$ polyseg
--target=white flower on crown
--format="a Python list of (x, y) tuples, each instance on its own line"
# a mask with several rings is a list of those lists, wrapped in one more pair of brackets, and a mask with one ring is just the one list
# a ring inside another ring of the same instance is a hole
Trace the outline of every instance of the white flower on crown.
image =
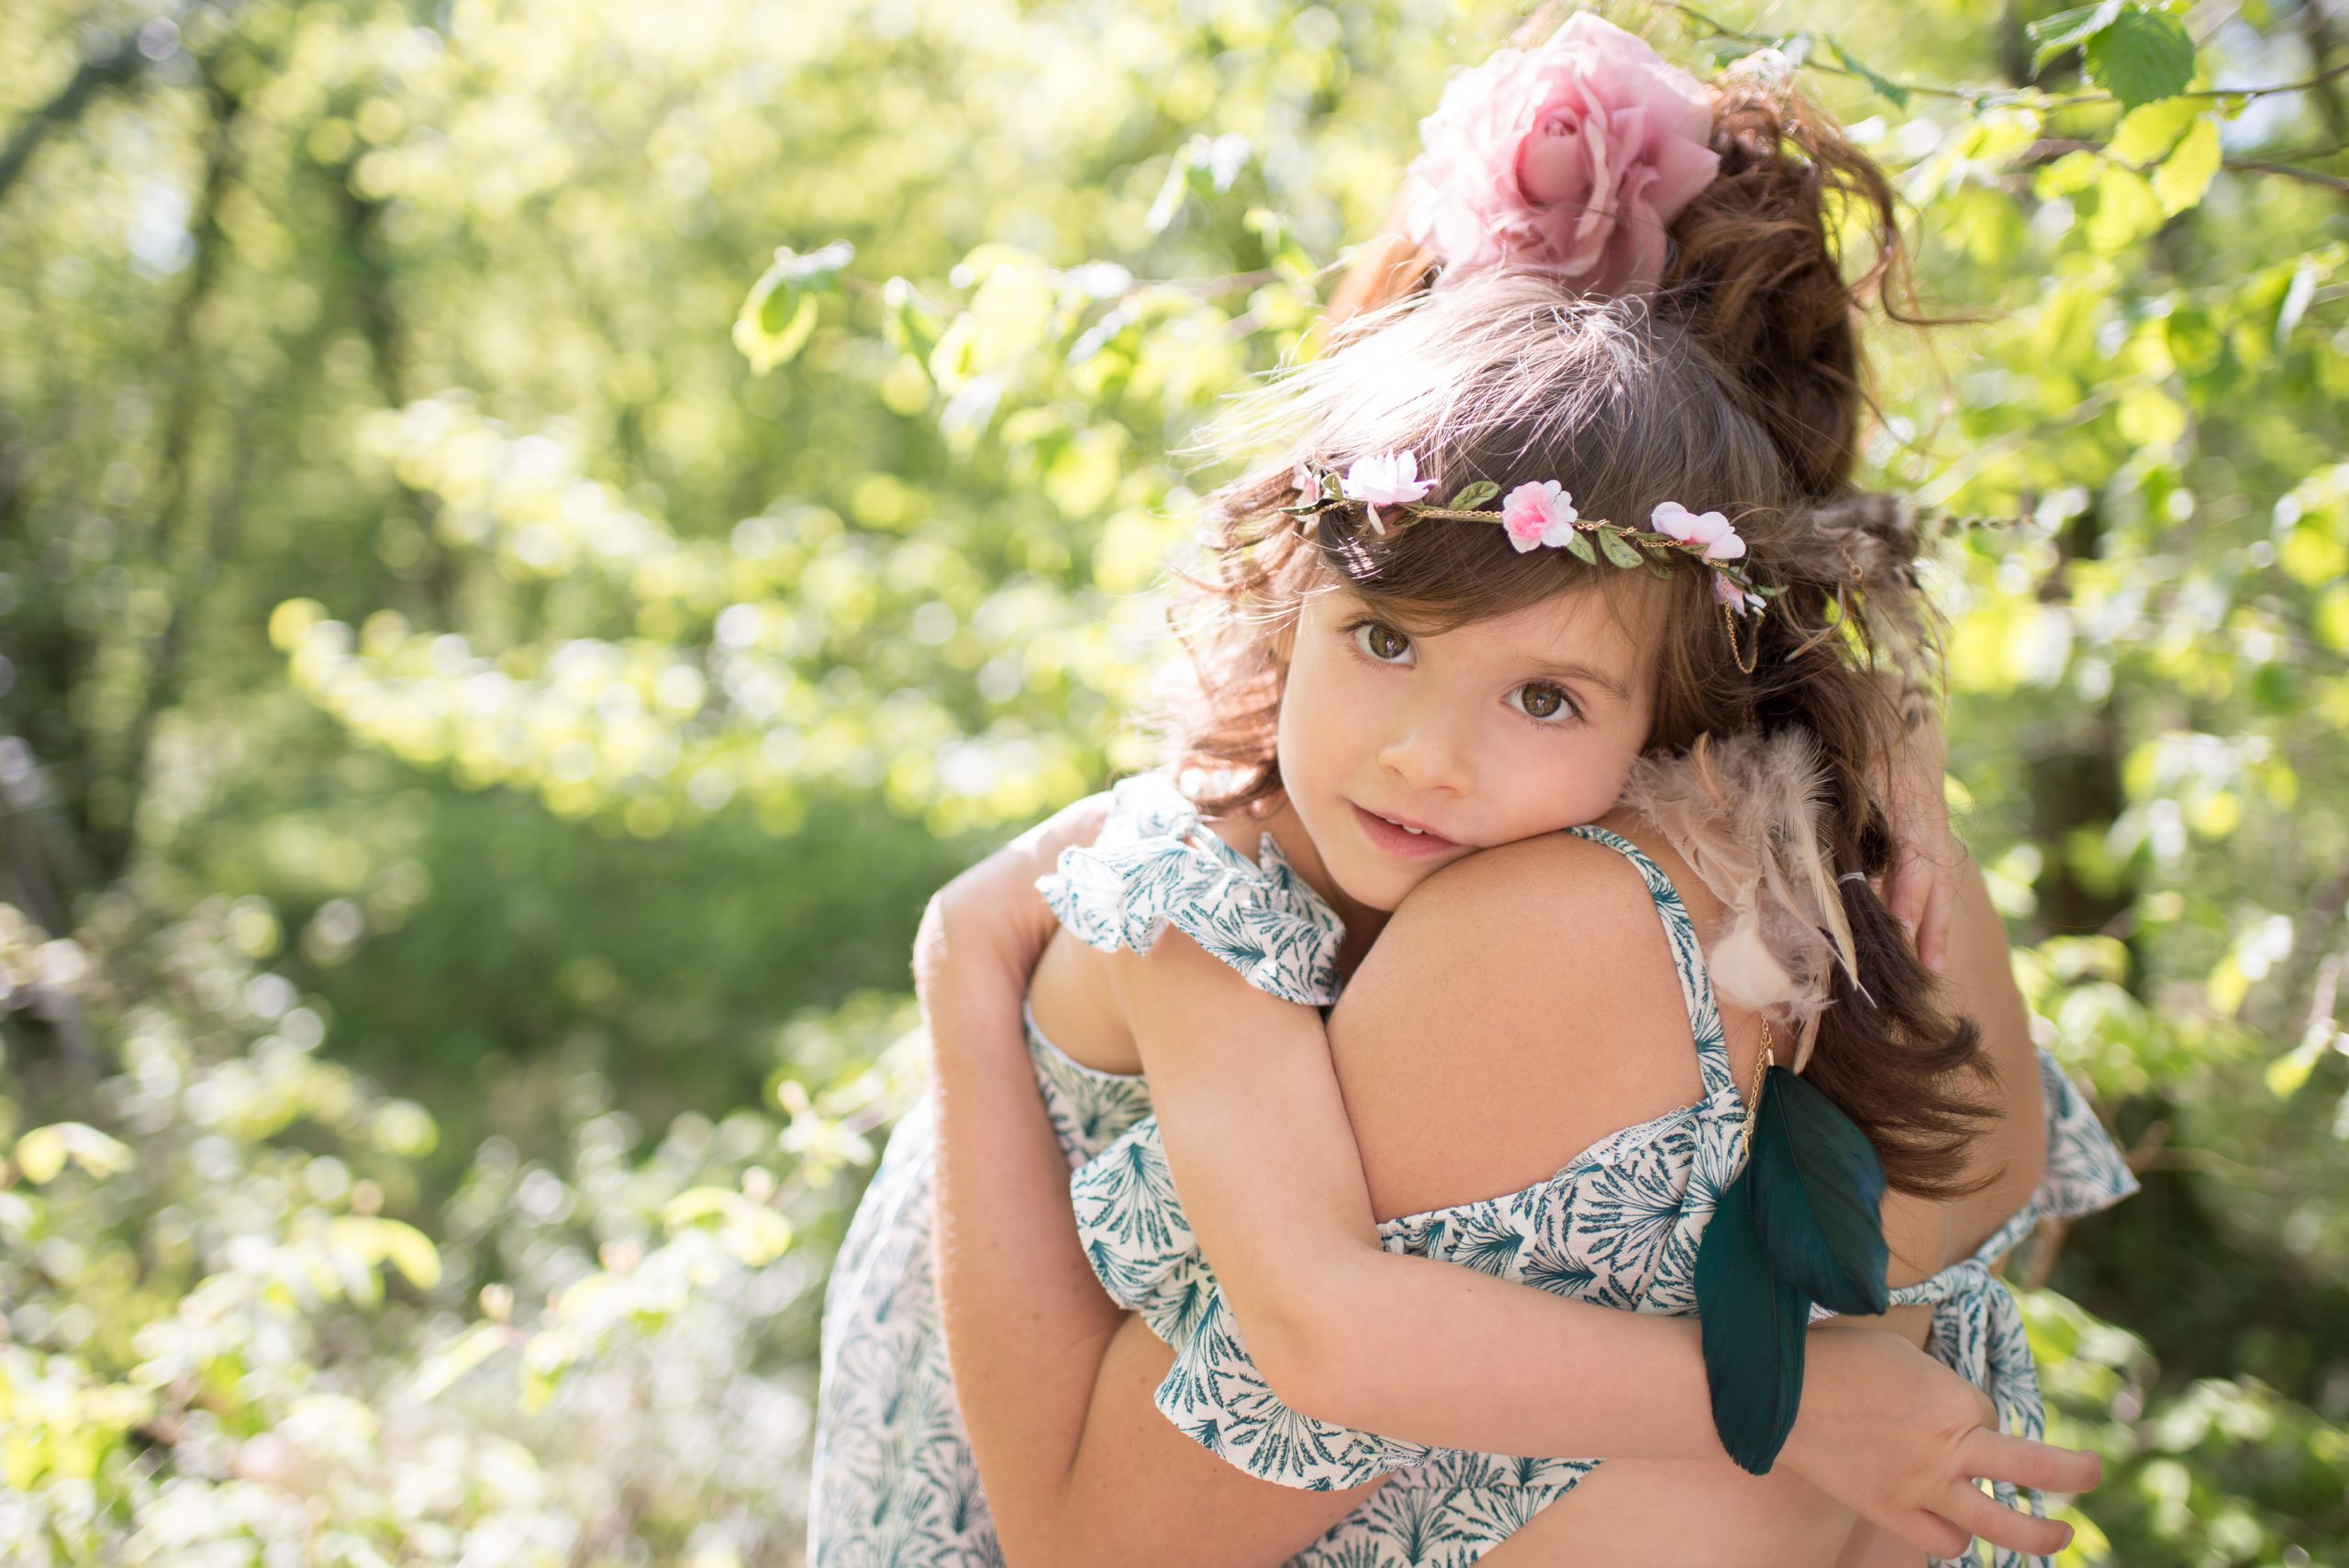
[(1377, 511), (1377, 505), (1419, 502), (1433, 488), (1434, 481), (1419, 479), (1416, 454), (1407, 450), (1361, 457), (1351, 465), (1341, 482), (1341, 494), (1350, 498), (1364, 502), (1373, 531), (1384, 534), (1385, 528)]
[(1657, 505), (1651, 514), (1651, 528), (1680, 542), (1698, 548), (1706, 561), (1730, 561), (1742, 558), (1746, 552), (1746, 545), (1722, 513), (1715, 509), (1694, 515), (1681, 503), (1667, 500)]

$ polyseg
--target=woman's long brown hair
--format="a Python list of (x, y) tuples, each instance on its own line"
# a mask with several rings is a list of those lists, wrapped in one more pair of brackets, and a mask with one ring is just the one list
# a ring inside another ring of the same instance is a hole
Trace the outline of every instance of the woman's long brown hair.
[[(1835, 872), (1886, 873), (1895, 843), (1876, 784), (1905, 728), (1887, 671), (1913, 673), (1933, 640), (1909, 513), (1850, 487), (1869, 403), (1859, 328), (1872, 303), (1906, 322), (1930, 324), (1896, 307), (1911, 294), (1893, 190), (1882, 171), (1794, 86), (1742, 77), (1712, 83), (1720, 173), (1675, 219), (1662, 285), (1647, 295), (1589, 297), (1540, 272), (1503, 265), (1453, 277), (1407, 234), (1400, 201), (1386, 230), (1359, 250), (1328, 306), (1324, 351), (1239, 395), (1191, 452), (1264, 454), (1258, 465), (1205, 497), (1206, 564), (1175, 610), (1190, 680), (1162, 720), (1174, 762), (1204, 810), (1219, 815), (1275, 799), (1281, 789), (1275, 739), (1290, 628), (1306, 595), (1341, 582), (1407, 629), (1437, 630), (1590, 587), (1637, 619), (1659, 662), (1648, 753), (1681, 753), (1699, 736), (1798, 728), (1815, 739), (1827, 788), (1820, 850)], [(1992, 1074), (1976, 1024), (1945, 1012), (1935, 981), (1865, 881), (1838, 882), (1866, 995), (1839, 969), (1806, 1074), (1867, 1132), (1895, 1188), (1932, 1197), (1981, 1186), (1962, 1177), (1968, 1140), (1996, 1112), (1982, 1093)], [(1440, 521), (1373, 532), (1356, 506), (1322, 514), (1308, 534), (1279, 508), (1295, 504), (1294, 464), (1341, 470), (1357, 456), (1408, 449), (1443, 497), (1471, 481), (1561, 480), (1584, 517), (1640, 520), (1662, 499), (1728, 511), (1749, 545), (1754, 575), (1779, 590), (1759, 619), (1751, 673), (1732, 654), (1707, 572), (1680, 570), (1663, 581), (1551, 550), (1515, 551), (1500, 528)], [(1869, 243), (1867, 266), (1847, 278), (1835, 237), (1851, 231)]]

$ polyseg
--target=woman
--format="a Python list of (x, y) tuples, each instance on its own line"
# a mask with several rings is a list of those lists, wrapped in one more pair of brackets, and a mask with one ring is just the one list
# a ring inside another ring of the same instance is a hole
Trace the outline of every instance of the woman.
[[(2007, 1516), (1962, 1483), (2016, 1457), (1979, 1430), (1985, 1403), (1956, 1384), (1924, 1407), (1884, 1414), (1883, 1443), (1866, 1441), (1866, 1414), (1837, 1407), (1837, 1366), (1909, 1356), (1927, 1332), (1921, 1303), (1881, 1324), (1910, 1338), (1832, 1328), (1814, 1333), (1809, 1392), (1777, 1473), (1758, 1481), (1730, 1467), (1713, 1445), (1691, 1322), (1642, 1318), (1640, 1355), (1595, 1358), (1571, 1303), (1453, 1269), (1384, 1322), (1350, 1313), (1349, 1293), (1390, 1258), (1370, 1244), (1308, 1253), (1248, 1239), (1249, 1224), (1276, 1232), (1283, 1216), (1215, 1191), (1213, 1160), (1181, 1175), (1199, 1236), (1250, 1240), (1244, 1259), (1209, 1240), (1264, 1373), (1297, 1410), (1419, 1440), (1519, 1453), (1610, 1455), (1568, 1507), (1508, 1522), (1515, 1536), (1492, 1555), (1572, 1554), (1584, 1561), (1864, 1561), (1879, 1544), (1855, 1512), (1934, 1551), (1955, 1551), (1970, 1533), (2046, 1551), (2067, 1532)], [(935, 903), (918, 972), (936, 1044), (942, 1296), (960, 1403), (1011, 1561), (1251, 1562), (1287, 1558), (1380, 1492), (1376, 1483), (1319, 1494), (1270, 1488), (1224, 1465), (1151, 1407), (1170, 1352), (1096, 1294), (1068, 1213), (1065, 1172), (1030, 1078), (1017, 1017), (1035, 944), (1003, 938), (1037, 911), (1030, 886), (1050, 861), (1014, 853), (989, 862)], [(1470, 1201), (1545, 1173), (1598, 1134), (1687, 1100), (1688, 1029), (1664, 955), (1628, 904), (1622, 872), (1555, 836), (1485, 851), (1440, 873), (1404, 901), (1385, 930), (1348, 918), (1353, 970), (1327, 1036), (1282, 1058), (1290, 1088), (1224, 1118), (1236, 1149), (1308, 1148), (1368, 1222)], [(2034, 1191), (2044, 1149), (2036, 1073), (1995, 915), (1968, 871), (1954, 875), (1950, 999), (1973, 1015), (2007, 1114), (1965, 1151), (1953, 1200), (1898, 1199), (1887, 1208), (1898, 1284), (1934, 1277), (1986, 1242)], [(1822, 495), (1841, 484), (1854, 450), (1841, 280), (1822, 266), (1818, 347), (1829, 418), (1781, 397), (1755, 402), (1789, 463)], [(1628, 812), (1598, 823), (1646, 854), (1702, 928), (1721, 912), (1698, 869), (1651, 826)], [(1946, 1434), (1950, 1462), (1935, 1477), (1887, 1473), (1881, 1461), (1922, 1429)], [(1742, 1092), (1753, 1093), (1759, 1015), (1722, 1009)], [(1281, 1321), (1242, 1304), (1242, 1281), (1286, 1271), (1284, 1283), (1254, 1299), (1324, 1304)], [(1372, 254), (1358, 300), (1416, 286), (1419, 272)], [(1749, 241), (1683, 232), (1683, 262), (1752, 255)], [(2094, 1469), (2051, 1460), (2026, 1481), (2076, 1489)], [(1564, 939), (1547, 948), (1491, 940), (1531, 929)], [(1741, 358), (1776, 377), (1770, 353)]]

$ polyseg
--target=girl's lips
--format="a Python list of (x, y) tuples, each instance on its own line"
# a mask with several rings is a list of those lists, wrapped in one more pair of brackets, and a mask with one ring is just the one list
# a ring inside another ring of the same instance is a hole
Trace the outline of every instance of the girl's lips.
[(1350, 802), (1364, 834), (1376, 848), (1400, 858), (1423, 858), (1442, 853), (1463, 846), (1431, 831), (1416, 835)]

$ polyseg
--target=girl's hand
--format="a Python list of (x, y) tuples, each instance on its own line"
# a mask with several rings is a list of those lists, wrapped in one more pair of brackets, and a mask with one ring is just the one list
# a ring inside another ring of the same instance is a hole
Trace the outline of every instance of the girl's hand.
[(1938, 973), (1946, 961), (1948, 933), (1957, 898), (1958, 874), (1965, 861), (1965, 851), (1950, 830), (1944, 788), (1946, 740), (1937, 714), (1929, 714), (1909, 734), (1891, 760), (1885, 798), (1895, 844), (1890, 866), (1876, 891), (1907, 929), (1922, 962)]
[(933, 997), (957, 980), (963, 963), (991, 964), (1017, 973), (1021, 992), (1057, 923), (1034, 885), (1037, 879), (1054, 869), (1063, 848), (1092, 843), (1108, 814), (1110, 797), (1106, 791), (1074, 803), (1014, 839), (948, 883), (929, 901), (915, 940), (913, 971), (917, 997), (929, 1014)]
[(2092, 1489), (2101, 1473), (2099, 1456), (1999, 1432), (1991, 1399), (1970, 1383), (1898, 1335), (1857, 1326), (1810, 1332), (1806, 1346), (1806, 1376), (1796, 1424), (1781, 1451), (1781, 1459), (1820, 1489), (1935, 1559), (1963, 1558), (1975, 1538), (2032, 1555), (2052, 1555), (2070, 1543), (2071, 1526), (2010, 1509), (1973, 1485), (1980, 1477), (2073, 1496)]

